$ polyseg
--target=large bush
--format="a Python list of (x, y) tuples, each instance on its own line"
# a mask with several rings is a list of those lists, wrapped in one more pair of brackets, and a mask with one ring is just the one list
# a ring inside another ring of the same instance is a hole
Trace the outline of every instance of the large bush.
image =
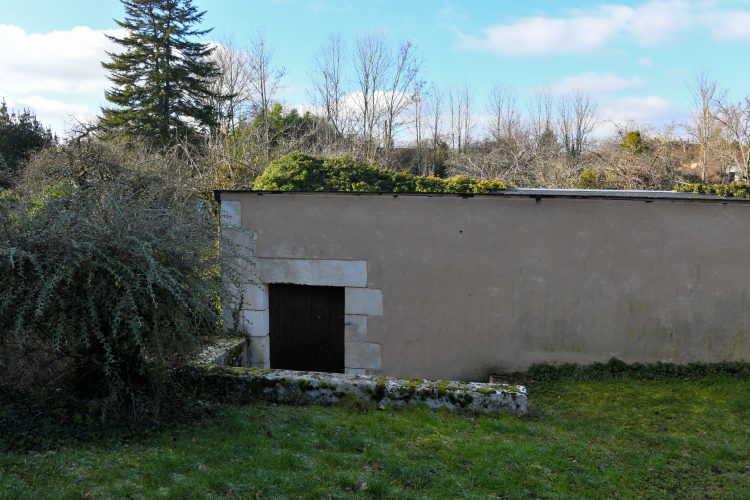
[(208, 203), (196, 195), (200, 192), (153, 156), (150, 160), (108, 144), (90, 143), (79, 146), (53, 149), (40, 156), (31, 164), (19, 189), (4, 192), (0, 200), (0, 326), (3, 341), (19, 346), (32, 345), (69, 363), (70, 376), (77, 386), (91, 393), (111, 391), (118, 395), (146, 382), (149, 368), (177, 361), (201, 343), (201, 337), (221, 334), (221, 255), (217, 218)]
[(327, 158), (296, 153), (291, 153), (271, 163), (267, 170), (255, 181), (254, 190), (282, 191), (401, 192), (452, 193), (485, 193), (507, 189), (507, 184), (496, 180), (480, 180), (459, 176), (446, 179), (431, 177), (422, 177), (403, 172), (394, 172), (354, 161), (351, 157)]

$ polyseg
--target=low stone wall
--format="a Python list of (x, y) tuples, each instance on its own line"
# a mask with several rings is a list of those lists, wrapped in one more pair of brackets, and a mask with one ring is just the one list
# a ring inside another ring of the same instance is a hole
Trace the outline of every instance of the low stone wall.
[(192, 370), (184, 374), (193, 382), (215, 391), (241, 393), (254, 397), (281, 402), (313, 402), (330, 404), (352, 397), (359, 397), (380, 405), (391, 405), (402, 406), (408, 404), (422, 403), (431, 408), (446, 408), (450, 410), (466, 409), (491, 413), (501, 411), (522, 415), (527, 412), (527, 395), (525, 387), (497, 384), (417, 379), (407, 379), (361, 375), (325, 373), (209, 365), (195, 365)]
[(182, 374), (186, 381), (199, 388), (221, 393), (232, 392), (282, 402), (313, 402), (330, 404), (352, 397), (364, 398), (380, 405), (401, 405), (423, 403), (430, 408), (465, 409), (486, 412), (506, 411), (521, 415), (527, 412), (527, 395), (525, 387), (501, 383), (485, 383), (415, 379), (349, 374), (292, 371), (249, 367), (252, 360), (250, 342), (245, 338), (218, 340), (206, 348), (196, 359), (191, 368)]
[(247, 366), (251, 366), (250, 345), (247, 338), (241, 337), (227, 339), (221, 339), (209, 344), (195, 359), (195, 363), (199, 365), (209, 365), (232, 366), (238, 367)]

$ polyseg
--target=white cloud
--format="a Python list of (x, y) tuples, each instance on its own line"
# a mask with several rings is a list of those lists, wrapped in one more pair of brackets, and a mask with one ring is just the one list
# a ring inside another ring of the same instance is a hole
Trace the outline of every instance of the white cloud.
[(645, 68), (651, 68), (653, 63), (651, 58), (649, 57), (642, 57), (637, 60), (638, 65)]
[(589, 51), (604, 45), (617, 29), (608, 23), (589, 16), (572, 19), (524, 18), (511, 25), (500, 25), (483, 30), (486, 36), (482, 38), (457, 32), (459, 38), (458, 47), (466, 49), (492, 52), (502, 55), (535, 55), (570, 54)]
[[(18, 98), (9, 97), (5, 97), (8, 108), (19, 112), (24, 109), (30, 109), (42, 125), (51, 127), (53, 132), (62, 135), (65, 130), (65, 126), (71, 119), (82, 121), (94, 115), (98, 110), (94, 111), (86, 102), (66, 102), (56, 99), (51, 99), (36, 95), (31, 96)], [(9, 94), (3, 92), (3, 88), (0, 88), (0, 96)]]
[(490, 52), (500, 55), (520, 55), (533, 56), (564, 55), (588, 53), (604, 49), (616, 40), (622, 40), (642, 46), (655, 46), (674, 41), (697, 27), (707, 28), (718, 41), (750, 40), (750, 12), (737, 10), (731, 11), (721, 11), (715, 2), (690, 2), (683, 0), (659, 0), (641, 4), (634, 7), (621, 5), (601, 5), (592, 9), (571, 11), (569, 17), (533, 17), (521, 18), (510, 24), (501, 24), (481, 30), (484, 36), (477, 36), (454, 30), (458, 38), (456, 43), (459, 48)]
[(637, 76), (633, 76), (626, 78), (620, 76), (614, 73), (608, 73), (600, 74), (592, 72), (587, 72), (582, 74), (574, 76), (566, 76), (559, 81), (550, 85), (551, 89), (558, 93), (566, 93), (578, 90), (592, 94), (597, 94), (630, 90), (646, 86), (644, 81)]
[(0, 25), (0, 52), (3, 56), (0, 60), (0, 88), (14, 95), (28, 95), (36, 93), (79, 94), (103, 91), (109, 84), (100, 62), (107, 59), (105, 51), (116, 51), (117, 46), (105, 37), (105, 33), (123, 36), (123, 31), (103, 31), (81, 26), (68, 31), (55, 31), (45, 34), (30, 34), (15, 26)]
[(740, 11), (729, 11), (723, 12), (710, 13), (705, 19), (706, 24), (712, 32), (715, 39), (726, 42), (737, 41), (746, 41), (750, 40), (750, 12)]
[(55, 132), (62, 133), (69, 118), (85, 119), (98, 111), (98, 104), (104, 99), (104, 90), (111, 85), (100, 62), (107, 60), (106, 51), (117, 52), (118, 46), (106, 38), (105, 34), (123, 37), (125, 30), (94, 30), (83, 25), (67, 31), (55, 31), (45, 34), (29, 33), (16, 26), (0, 25), (0, 96), (6, 99), (9, 107), (16, 110), (30, 108), (44, 125), (50, 125)]
[(657, 95), (642, 97), (633, 96), (618, 98), (603, 97), (600, 101), (600, 116), (604, 119), (620, 124), (632, 121), (639, 123), (651, 123), (657, 125), (668, 124), (675, 120), (680, 120), (685, 116), (685, 111), (677, 107), (674, 102)]

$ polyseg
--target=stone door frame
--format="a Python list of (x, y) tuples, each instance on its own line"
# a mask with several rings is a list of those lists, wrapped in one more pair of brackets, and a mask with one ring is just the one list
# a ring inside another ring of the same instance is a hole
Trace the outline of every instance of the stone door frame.
[(249, 271), (243, 276), (242, 291), (241, 328), (249, 338), (251, 351), (251, 367), (270, 368), (269, 309), (268, 285), (272, 283), (283, 283), (319, 286), (345, 287), (345, 374), (379, 374), (382, 367), (382, 346), (378, 343), (367, 342), (367, 326), (369, 317), (383, 315), (383, 295), (380, 289), (367, 288), (367, 261), (282, 258), (266, 258), (256, 256), (257, 235), (250, 230), (242, 227), (241, 201), (222, 201), (222, 232), (241, 249)]

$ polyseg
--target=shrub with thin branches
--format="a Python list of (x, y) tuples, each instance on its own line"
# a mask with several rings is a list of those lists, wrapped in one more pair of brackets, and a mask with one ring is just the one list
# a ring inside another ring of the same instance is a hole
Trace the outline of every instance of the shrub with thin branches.
[(222, 275), (218, 217), (214, 206), (196, 196), (201, 190), (184, 182), (176, 182), (167, 165), (159, 165), (158, 156), (144, 163), (140, 156), (112, 145), (93, 142), (51, 150), (35, 159), (19, 189), (4, 192), (0, 200), (0, 330), (6, 341), (20, 345), (32, 344), (57, 357), (72, 360), (70, 375), (78, 387), (91, 394), (125, 394), (147, 381), (150, 367), (171, 365), (199, 346), (203, 337), (222, 334)]

